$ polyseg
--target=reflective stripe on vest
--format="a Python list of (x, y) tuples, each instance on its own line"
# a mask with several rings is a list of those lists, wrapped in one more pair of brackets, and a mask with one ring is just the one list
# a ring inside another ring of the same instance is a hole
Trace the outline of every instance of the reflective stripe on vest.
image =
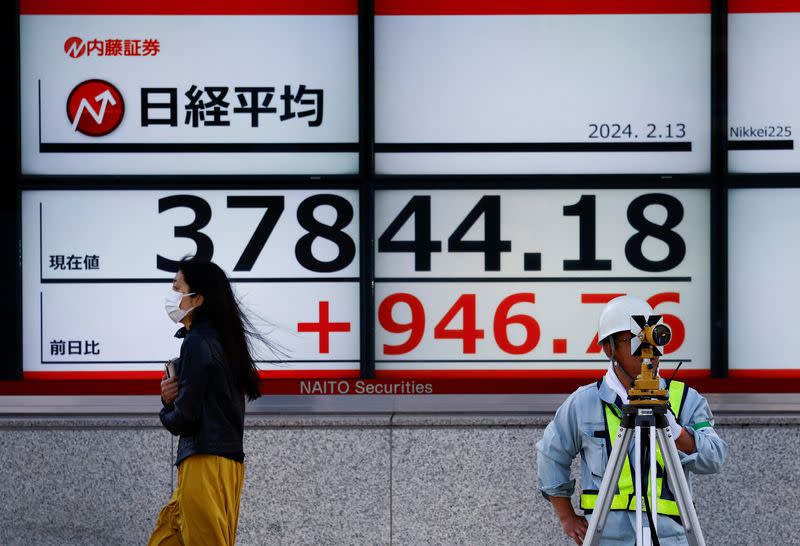
[[(635, 493), (629, 459), (625, 457), (617, 486), (618, 492), (613, 497), (610, 508), (612, 510), (636, 510)], [(658, 471), (659, 476), (656, 481), (658, 490), (657, 509), (658, 514), (670, 516), (680, 516), (677, 503), (673, 500), (663, 498), (665, 492), (663, 488), (664, 464), (658, 445), (656, 451)], [(612, 449), (617, 439), (617, 435), (621, 424), (621, 415), (617, 406), (602, 401), (604, 408), (606, 431), (607, 436), (610, 440)], [(669, 389), (669, 400), (671, 409), (678, 420), (687, 388), (683, 382), (671, 381)], [(585, 491), (581, 496), (581, 508), (588, 513), (594, 509), (598, 495), (598, 491)], [(647, 498), (650, 499), (650, 480), (648, 480)]]

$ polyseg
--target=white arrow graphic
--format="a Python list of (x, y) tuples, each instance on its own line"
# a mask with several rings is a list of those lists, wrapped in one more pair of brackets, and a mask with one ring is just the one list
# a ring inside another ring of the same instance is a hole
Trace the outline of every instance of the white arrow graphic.
[(73, 121), (72, 126), (73, 130), (77, 131), (78, 124), (84, 111), (88, 112), (99, 126), (103, 121), (104, 115), (108, 104), (114, 105), (118, 104), (108, 89), (107, 89), (95, 97), (95, 101), (100, 103), (99, 111), (95, 111), (93, 107), (85, 97), (80, 101), (78, 109)]

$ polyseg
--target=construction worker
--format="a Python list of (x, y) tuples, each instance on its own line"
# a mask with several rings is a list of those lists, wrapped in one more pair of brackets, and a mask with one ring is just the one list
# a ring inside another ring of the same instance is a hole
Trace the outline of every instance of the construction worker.
[[(537, 445), (538, 485), (544, 497), (551, 502), (566, 535), (581, 545), (588, 529), (586, 517), (576, 514), (570, 499), (575, 487), (575, 480), (570, 480), (570, 466), (576, 455), (581, 454), (581, 507), (586, 515), (591, 515), (621, 420), (621, 407), (628, 402), (627, 392), (641, 369), (641, 358), (631, 355), (631, 315), (654, 315), (652, 308), (642, 299), (631, 296), (621, 296), (610, 301), (601, 312), (597, 338), (610, 362), (608, 371), (600, 381), (581, 387), (570, 395), (557, 411)], [(700, 474), (718, 473), (726, 457), (729, 446), (715, 433), (713, 417), (706, 400), (695, 390), (675, 380), (668, 387), (671, 407), (666, 414), (684, 471)], [(636, 503), (631, 465), (626, 457), (601, 539), (600, 545), (633, 545), (636, 540)], [(659, 453), (657, 534), (661, 545), (687, 544), (668, 473), (665, 478), (664, 466)], [(666, 382), (660, 377), (661, 388), (666, 388)], [(645, 475), (642, 484), (649, 484), (649, 478)]]

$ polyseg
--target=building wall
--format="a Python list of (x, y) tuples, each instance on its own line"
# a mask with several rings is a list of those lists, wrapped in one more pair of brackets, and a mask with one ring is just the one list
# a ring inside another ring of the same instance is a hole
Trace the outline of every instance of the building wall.
[[(246, 478), (238, 537), (239, 545), (362, 544), (368, 545), (473, 544), (569, 544), (551, 510), (536, 489), (535, 446), (549, 417), (542, 414), (386, 414), (354, 415), (248, 415), (245, 440)], [(77, 416), (0, 416), (0, 521), (0, 545), (145, 544), (161, 506), (168, 500), (176, 477), (172, 464), (176, 443), (153, 416)], [(695, 477), (696, 507), (708, 545), (799, 544), (795, 512), (800, 500), (800, 467), (796, 456), (800, 440), (800, 415), (766, 416), (752, 415), (717, 416), (717, 430), (730, 446), (730, 457), (721, 475)]]

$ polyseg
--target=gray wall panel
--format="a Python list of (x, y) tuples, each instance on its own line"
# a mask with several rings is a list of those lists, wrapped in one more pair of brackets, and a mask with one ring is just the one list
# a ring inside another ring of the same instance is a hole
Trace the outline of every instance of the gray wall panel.
[(800, 545), (800, 526), (797, 519), (797, 508), (800, 504), (800, 460), (797, 455), (800, 444), (800, 427), (796, 426), (722, 426), (717, 429), (730, 446), (729, 457), (720, 475), (696, 476), (693, 483), (698, 515), (709, 544), (722, 544), (738, 546), (763, 545)]
[[(547, 420), (546, 416), (517, 414), (401, 415), (373, 414), (369, 415), (250, 415), (245, 438), (246, 478), (239, 529), (239, 545), (341, 545), (570, 544), (551, 509), (536, 490), (535, 445)], [(174, 441), (150, 416), (0, 417), (0, 458), (3, 479), (0, 483), (0, 544), (106, 545), (146, 543), (159, 509), (171, 495)], [(769, 415), (718, 415), (718, 432), (731, 446), (729, 459), (720, 475), (694, 477), (696, 505), (708, 544), (763, 544), (800, 545), (795, 523), (800, 473), (796, 450), (800, 443), (800, 418), (797, 414)]]
[(243, 492), (238, 544), (250, 545), (388, 544), (390, 516), (389, 489), (390, 464), (389, 429), (371, 428), (334, 428), (259, 428), (248, 430), (245, 436), (246, 466), (246, 480)]
[(542, 431), (518, 427), (468, 428), (397, 428), (393, 435), (393, 544), (514, 544), (529, 543), (532, 537), (553, 537), (557, 531), (552, 518), (543, 518), (541, 497), (537, 498), (535, 468), (532, 464), (535, 442)]
[(3, 470), (0, 485), (0, 545), (84, 545), (91, 544), (140, 545), (145, 543), (154, 525), (160, 506), (170, 495), (170, 436), (164, 430), (153, 429), (56, 429), (0, 430), (0, 458)]

